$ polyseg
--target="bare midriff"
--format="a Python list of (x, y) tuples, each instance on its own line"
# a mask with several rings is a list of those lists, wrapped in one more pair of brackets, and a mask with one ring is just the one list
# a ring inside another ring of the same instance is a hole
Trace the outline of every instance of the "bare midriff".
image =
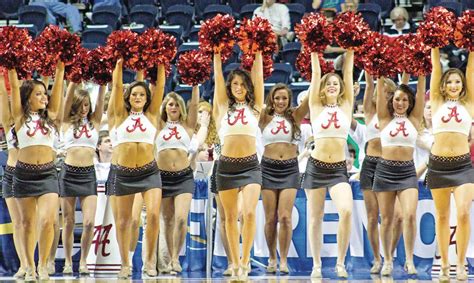
[(470, 149), (468, 139), (466, 135), (460, 133), (448, 132), (444, 132), (442, 133), (438, 133), (434, 135), (434, 143), (432, 147), (431, 152), (433, 155), (440, 156), (448, 157), (457, 156), (463, 155), (470, 152)]
[(401, 146), (387, 146), (382, 148), (382, 158), (387, 160), (402, 161), (408, 161), (413, 160), (414, 149), (413, 147)]
[(72, 147), (67, 150), (66, 155), (65, 163), (72, 166), (79, 167), (86, 167), (91, 166), (95, 163), (93, 163), (94, 157), (96, 153), (94, 149), (89, 147)]
[(141, 167), (153, 161), (154, 159), (153, 148), (154, 150), (154, 145), (146, 143), (127, 142), (117, 145), (115, 149), (117, 160), (117, 165), (132, 168)]
[(381, 141), (380, 138), (376, 138), (369, 141), (367, 143), (366, 155), (370, 156), (379, 157), (382, 155), (381, 145)]
[(55, 154), (53, 150), (50, 146), (40, 145), (36, 145), (20, 149), (18, 155), (18, 161), (29, 164), (39, 165), (48, 163), (53, 162)]
[(173, 172), (180, 171), (190, 166), (187, 152), (181, 149), (174, 149), (166, 149), (158, 152), (157, 158), (158, 168), (164, 171), (171, 171)]
[(18, 159), (18, 152), (19, 150), (15, 148), (13, 148), (8, 150), (8, 154), (7, 165), (11, 167), (15, 167)]
[(338, 138), (321, 138), (319, 139), (315, 139), (315, 144), (314, 142), (315, 147), (311, 154), (311, 157), (317, 160), (328, 163), (334, 163), (343, 161), (346, 159), (345, 154), (346, 139)]
[(256, 154), (256, 138), (251, 136), (245, 135), (229, 135), (224, 138), (224, 144), (222, 150), (222, 155), (227, 157), (236, 158), (244, 157), (249, 156)]
[(297, 156), (297, 145), (293, 144), (285, 143), (273, 143), (265, 146), (264, 152), (263, 156), (268, 158), (276, 160), (286, 160), (294, 158), (298, 157)]

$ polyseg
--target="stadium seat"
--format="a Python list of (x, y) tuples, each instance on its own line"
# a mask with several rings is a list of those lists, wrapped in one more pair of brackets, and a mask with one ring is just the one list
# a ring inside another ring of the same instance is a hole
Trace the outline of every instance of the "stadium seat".
[(13, 19), (18, 19), (18, 14), (20, 7), (24, 6), (24, 0), (1, 0), (0, 3), (0, 18), (6, 20), (6, 24), (9, 25), (9, 21)]
[(133, 71), (129, 69), (123, 69), (123, 83), (129, 84), (135, 81), (135, 77), (136, 73)]
[(22, 24), (33, 24), (38, 32), (41, 32), (45, 27), (47, 23), (47, 12), (46, 8), (41, 6), (30, 5), (28, 6), (21, 6), (18, 11), (18, 15), (19, 23)]
[(92, 16), (92, 22), (95, 24), (104, 24), (109, 25), (115, 31), (118, 27), (119, 29), (120, 17), (120, 12), (117, 8), (116, 6), (100, 6), (98, 7), (93, 9)]
[(241, 9), (244, 5), (249, 4), (253, 1), (251, 0), (227, 0), (228, 4), (232, 9), (234, 18), (239, 18), (239, 17), (241, 10)]
[(176, 38), (176, 45), (179, 46), (181, 45), (183, 41), (182, 38), (183, 30), (182, 26), (178, 25), (173, 25), (169, 26), (165, 25), (160, 25), (159, 28), (164, 32), (168, 33), (172, 35)]
[(154, 27), (158, 11), (158, 8), (152, 5), (136, 5), (131, 9), (129, 14), (130, 22), (134, 22), (138, 24), (142, 24), (147, 28)]
[(203, 19), (203, 17), (205, 10), (208, 6), (217, 4), (221, 4), (221, 1), (219, 0), (194, 0), (195, 15), (196, 17), (197, 22), (199, 22), (199, 20)]
[(242, 20), (244, 18), (252, 19), (255, 9), (261, 6), (260, 4), (246, 4), (241, 7), (240, 18)]
[(232, 15), (232, 9), (230, 6), (224, 5), (213, 4), (206, 7), (202, 15), (202, 20), (206, 20), (212, 18), (218, 14), (227, 14)]
[(304, 16), (305, 12), (305, 6), (301, 4), (297, 3), (290, 3), (286, 5), (288, 6), (290, 16), (291, 24), (291, 30), (294, 30), (295, 24), (300, 23), (303, 16)]
[(189, 5), (183, 5), (180, 4), (169, 7), (165, 15), (166, 22), (171, 25), (179, 25), (183, 27), (183, 35), (182, 33), (183, 38), (187, 38), (189, 34), (192, 25), (192, 21), (194, 13), (194, 8)]
[(357, 11), (360, 12), (363, 18), (367, 23), (372, 31), (379, 31), (381, 26), (380, 24), (380, 20), (381, 8), (378, 4), (372, 3), (359, 3)]
[(389, 17), (391, 10), (395, 7), (395, 3), (394, 0), (365, 0), (365, 3), (373, 3), (378, 4), (381, 8), (380, 18), (385, 19)]
[(292, 68), (290, 64), (286, 63), (274, 63), (273, 66), (273, 71), (270, 77), (268, 77), (265, 81), (265, 83), (282, 83), (289, 84), (290, 82), (292, 72)]
[(296, 72), (296, 66), (295, 64), (297, 57), (301, 51), (302, 46), (300, 42), (289, 42), (283, 46), (283, 50), (281, 52), (282, 57), (283, 61), (289, 63), (292, 67), (294, 72), (295, 70)]
[(161, 14), (163, 16), (165, 16), (168, 10), (168, 8), (174, 5), (187, 5), (189, 4), (187, 0), (160, 0)]
[(188, 38), (189, 41), (198, 41), (199, 39), (199, 38), (198, 34), (201, 27), (201, 25), (195, 25), (192, 27), (191, 28)]
[(104, 28), (96, 28), (88, 26), (83, 32), (82, 35), (82, 42), (85, 43), (96, 43), (99, 45), (106, 45), (107, 38), (113, 30), (108, 26)]

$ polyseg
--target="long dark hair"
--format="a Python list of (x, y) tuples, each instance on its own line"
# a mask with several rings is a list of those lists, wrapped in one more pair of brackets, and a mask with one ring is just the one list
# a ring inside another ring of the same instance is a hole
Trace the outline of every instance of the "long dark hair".
[[(23, 119), (26, 124), (32, 120), (30, 113), (31, 111), (29, 100), (31, 96), (36, 85), (41, 85), (44, 89), (47, 94), (47, 88), (44, 83), (38, 80), (24, 80), (20, 88), (21, 105), (23, 112)], [(44, 109), (38, 109), (38, 113), (40, 117), (40, 126), (44, 129), (49, 133), (49, 128), (44, 126), (46, 124), (57, 131), (56, 125), (52, 119), (48, 117), (48, 112), (47, 107)], [(28, 125), (27, 126), (29, 129)]]
[(396, 92), (399, 91), (403, 92), (403, 93), (407, 94), (409, 102), (409, 105), (407, 111), (407, 116), (409, 116), (413, 109), (415, 105), (415, 97), (416, 97), (414, 92), (408, 85), (402, 84), (397, 87), (397, 89), (392, 93), (388, 93), (387, 100), (387, 107), (390, 114), (393, 118), (394, 112), (393, 104), (393, 100)]
[(71, 107), (70, 117), (71, 123), (73, 126), (73, 132), (76, 133), (76, 132), (79, 128), (79, 127), (82, 123), (81, 110), (82, 112), (82, 106), (85, 100), (88, 100), (89, 104), (89, 110), (87, 114), (87, 122), (92, 129), (93, 125), (91, 121), (92, 113), (92, 108), (91, 101), (89, 93), (85, 90), (78, 90), (76, 91), (75, 91)]
[(275, 112), (274, 106), (273, 108), (274, 102), (274, 96), (277, 91), (282, 90), (286, 90), (288, 97), (288, 107), (284, 110), (283, 116), (291, 123), (292, 129), (292, 136), (293, 140), (298, 140), (301, 136), (301, 131), (293, 116), (294, 108), (290, 108), (293, 94), (291, 89), (285, 84), (281, 83), (278, 83), (272, 87), (269, 93), (266, 98), (266, 106), (265, 111), (268, 116), (273, 116)]
[(146, 97), (147, 100), (144, 106), (143, 111), (144, 112), (146, 112), (151, 102), (151, 93), (148, 87), (145, 82), (140, 81), (136, 81), (132, 83), (127, 87), (127, 88), (124, 95), (124, 101), (127, 112), (130, 112), (131, 108), (130, 102), (129, 99), (132, 92), (135, 87), (141, 86), (145, 89)]
[(226, 84), (226, 93), (229, 100), (228, 103), (230, 113), (235, 110), (235, 106), (236, 100), (232, 93), (231, 88), (231, 84), (234, 78), (237, 76), (241, 77), (243, 79), (245, 88), (247, 92), (245, 99), (248, 104), (254, 112), (259, 113), (259, 112), (255, 107), (255, 100), (254, 87), (251, 78), (250, 74), (246, 71), (239, 69), (237, 69), (230, 72), (227, 79)]

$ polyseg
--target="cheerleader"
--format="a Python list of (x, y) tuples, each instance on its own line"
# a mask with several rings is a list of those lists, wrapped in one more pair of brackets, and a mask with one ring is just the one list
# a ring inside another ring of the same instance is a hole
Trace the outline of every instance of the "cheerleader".
[(117, 237), (122, 263), (118, 278), (125, 279), (131, 277), (131, 269), (129, 255), (131, 235), (131, 225), (132, 209), (135, 193), (141, 193), (146, 207), (147, 227), (145, 235), (147, 249), (144, 258), (144, 271), (147, 276), (156, 276), (156, 250), (159, 231), (159, 211), (161, 200), (161, 180), (158, 168), (153, 153), (155, 136), (157, 131), (159, 112), (164, 90), (165, 74), (163, 65), (158, 66), (157, 84), (152, 95), (145, 83), (137, 81), (128, 86), (123, 94), (122, 69), (123, 60), (119, 59), (113, 72), (112, 91), (114, 114), (114, 126), (116, 134), (116, 147), (114, 151), (117, 163), (114, 174), (111, 194), (113, 211), (116, 227)]
[[(383, 276), (390, 276), (393, 269), (393, 257), (392, 252), (394, 209), (396, 198), (400, 201), (403, 220), (403, 231), (406, 257), (405, 268), (408, 274), (413, 275), (417, 273), (413, 260), (413, 254), (416, 232), (416, 211), (418, 200), (418, 181), (413, 159), (415, 145), (418, 134), (417, 130), (421, 124), (423, 116), (425, 85), (425, 77), (421, 75), (418, 79), (416, 98), (411, 88), (404, 84), (399, 85), (395, 92), (388, 95), (377, 95), (377, 114), (380, 130), (382, 153), (381, 157), (377, 164), (373, 184), (373, 190), (377, 195), (382, 221), (380, 230), (382, 245), (384, 249), (384, 263), (381, 271)], [(384, 78), (379, 78), (377, 82), (377, 93), (382, 94), (384, 90)]]
[(350, 127), (352, 114), (354, 94), (353, 85), (353, 68), (354, 52), (350, 49), (346, 54), (343, 72), (344, 80), (334, 73), (327, 74), (321, 78), (321, 71), (317, 52), (311, 52), (312, 76), (309, 94), (309, 102), (311, 122), (313, 131), (315, 148), (312, 152), (307, 164), (303, 186), (305, 190), (309, 204), (309, 240), (313, 261), (313, 269), (310, 277), (317, 278), (322, 278), (320, 253), (322, 244), (322, 222), (324, 214), (324, 206), (327, 189), (335, 204), (339, 217), (337, 237), (338, 250), (335, 270), (338, 277), (343, 278), (348, 277), (344, 262), (348, 247), (351, 229), (352, 205), (353, 201), (351, 187), (349, 183), (345, 158), (345, 152), (346, 142)]
[[(224, 79), (220, 52), (214, 54), (214, 65), (215, 87), (213, 111), (222, 146), (222, 151), (220, 156), (216, 174), (216, 183), (220, 199), (225, 212), (226, 231), (232, 265), (232, 276), (245, 280), (250, 270), (250, 252), (252, 247), (256, 229), (256, 208), (260, 194), (262, 178), (260, 167), (257, 156), (257, 144), (256, 140), (259, 116), (263, 105), (264, 89), (262, 53), (257, 51), (252, 69), (252, 76), (243, 70), (234, 70), (229, 74), (226, 83)], [(243, 222), (242, 233), (243, 249), (241, 259), (239, 249), (238, 206), (238, 191), (243, 190), (243, 201), (242, 214)]]
[(186, 108), (184, 100), (181, 96), (174, 92), (168, 93), (161, 106), (161, 119), (159, 123), (159, 133), (156, 138), (157, 158), (162, 181), (162, 211), (165, 227), (165, 235), (170, 257), (171, 271), (179, 273), (183, 271), (179, 261), (179, 253), (186, 238), (187, 228), (187, 221), (194, 189), (194, 180), (193, 173), (188, 156), (191, 140), (197, 121), (197, 108), (199, 100), (199, 90), (198, 86), (193, 86), (192, 93), (192, 97), (189, 104), (189, 113), (186, 113)]
[(105, 87), (101, 85), (94, 112), (92, 108), (90, 95), (86, 90), (77, 89), (77, 84), (71, 82), (68, 87), (64, 108), (64, 114), (62, 128), (66, 154), (59, 178), (60, 199), (64, 222), (62, 236), (65, 255), (64, 274), (72, 274), (72, 252), (74, 236), (76, 197), (80, 200), (83, 218), (83, 229), (81, 239), (81, 255), (79, 265), (79, 274), (89, 274), (86, 261), (87, 256), (92, 242), (97, 201), (97, 185), (94, 164), (95, 151), (97, 146), (100, 123), (102, 118)]
[(1, 112), (1, 121), (4, 131), (6, 134), (6, 139), (8, 154), (7, 164), (6, 164), (2, 181), (2, 196), (5, 200), (13, 226), (13, 242), (20, 261), (20, 266), (17, 272), (15, 273), (14, 278), (20, 279), (25, 277), (27, 262), (23, 248), (21, 244), (22, 230), (20, 218), (20, 212), (16, 202), (13, 198), (12, 184), (18, 153), (18, 143), (12, 116), (5, 83), (7, 74), (2, 72), (0, 75), (0, 100), (2, 105), (0, 110)]
[[(366, 125), (366, 137), (367, 141), (366, 148), (366, 155), (362, 164), (360, 175), (360, 187), (362, 191), (367, 214), (367, 233), (374, 257), (374, 261), (370, 271), (372, 275), (380, 273), (382, 266), (382, 261), (379, 243), (380, 241), (378, 225), (379, 225), (379, 206), (376, 194), (372, 189), (376, 166), (382, 153), (380, 137), (380, 129), (376, 111), (376, 96), (372, 94), (375, 93), (373, 77), (365, 71), (366, 83), (366, 87), (363, 101), (364, 115)], [(393, 227), (393, 236), (389, 251), (393, 254), (401, 236), (402, 228), (402, 220), (400, 204), (397, 200), (395, 204)], [(396, 89), (396, 85), (391, 79), (385, 79), (383, 83), (383, 93), (377, 95), (385, 95), (394, 93)]]
[[(297, 154), (297, 148), (301, 133), (299, 126), (300, 122), (309, 110), (308, 103), (308, 95), (297, 108), (291, 108), (292, 92), (285, 84), (277, 83), (270, 91), (266, 100), (266, 107), (260, 117), (259, 125), (262, 131), (263, 143), (265, 149), (261, 163), (262, 171), (262, 196), (265, 213), (265, 235), (270, 255), (266, 272), (273, 273), (277, 272), (277, 237), (279, 242), (280, 260), (280, 274), (288, 274), (287, 256), (292, 237), (292, 212), (295, 198), (300, 182)], [(281, 225), (277, 232), (277, 223)]]
[(457, 256), (457, 280), (463, 281), (467, 280), (467, 274), (465, 268), (465, 259), (470, 237), (470, 213), (472, 202), (472, 193), (474, 189), (474, 172), (470, 158), (468, 137), (470, 132), (472, 118), (474, 114), (474, 55), (472, 51), (469, 53), (466, 76), (458, 69), (449, 69), (443, 75), (440, 60), (440, 55), (438, 47), (431, 50), (432, 70), (430, 85), (430, 97), (432, 113), (432, 129), (434, 137), (434, 141), (429, 159), (427, 178), (427, 184), (431, 191), (436, 210), (436, 233), (441, 259), (441, 265), (440, 281), (449, 281), (449, 272), (450, 266), (448, 254), (448, 248), (450, 244), (450, 205), (451, 193), (453, 193), (457, 212), (456, 246)]
[[(22, 228), (25, 232), (21, 240), (26, 259), (26, 269), (25, 280), (35, 280), (37, 275), (35, 269), (34, 254), (37, 238), (39, 242), (39, 251), (38, 274), (40, 280), (49, 280), (47, 262), (54, 236), (54, 225), (58, 209), (58, 178), (53, 156), (53, 144), (58, 130), (54, 123), (60, 110), (60, 102), (64, 73), (64, 66), (63, 62), (58, 62), (50, 101), (46, 95), (47, 89), (42, 82), (34, 80), (26, 80), (19, 86), (16, 70), (9, 70), (9, 77), (12, 93), (12, 112), (19, 145), (18, 156), (13, 182), (13, 195), (19, 208)], [(35, 233), (37, 223), (39, 228), (39, 236)]]

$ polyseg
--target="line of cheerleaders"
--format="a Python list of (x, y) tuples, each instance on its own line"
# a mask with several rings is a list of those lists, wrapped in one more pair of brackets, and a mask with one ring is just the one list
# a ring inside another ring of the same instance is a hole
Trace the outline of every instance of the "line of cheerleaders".
[[(244, 280), (250, 271), (249, 259), (256, 228), (255, 211), (261, 193), (265, 209), (265, 233), (270, 253), (268, 272), (288, 273), (287, 255), (292, 234), (291, 213), (297, 190), (300, 186), (296, 145), (301, 133), (299, 125), (305, 114), (310, 114), (315, 147), (309, 159), (303, 183), (309, 203), (309, 240), (313, 261), (312, 278), (321, 277), (322, 224), (325, 196), (328, 189), (339, 215), (337, 236), (338, 254), (335, 269), (338, 277), (348, 277), (344, 264), (351, 231), (352, 197), (345, 162), (346, 139), (349, 131), (354, 99), (353, 76), (354, 51), (347, 50), (342, 78), (333, 72), (322, 76), (317, 53), (311, 53), (312, 78), (308, 95), (297, 108), (290, 108), (292, 91), (280, 84), (269, 93), (264, 109), (264, 87), (262, 54), (257, 52), (251, 73), (236, 69), (224, 80), (220, 53), (213, 54), (215, 89), (212, 114), (220, 140), (214, 187), (221, 212), (226, 217), (221, 229), (229, 264), (225, 274)], [(33, 80), (19, 82), (15, 69), (8, 70), (11, 93), (11, 104), (2, 82), (2, 122), (7, 132), (9, 155), (2, 188), (15, 226), (14, 238), (21, 265), (16, 277), (28, 280), (48, 278), (48, 259), (53, 240), (60, 195), (65, 221), (63, 240), (66, 252), (65, 273), (72, 273), (71, 261), (75, 201), (79, 196), (84, 216), (84, 226), (81, 241), (80, 273), (88, 273), (86, 258), (91, 245), (96, 201), (96, 180), (93, 162), (103, 108), (105, 87), (101, 87), (96, 106), (93, 112), (89, 93), (70, 83), (63, 103), (64, 63), (58, 62), (52, 91), (49, 97), (44, 82)], [(175, 93), (169, 93), (164, 99), (165, 70), (161, 64), (158, 69), (156, 84), (149, 87), (139, 79), (124, 90), (122, 79), (122, 60), (118, 60), (113, 74), (112, 91), (107, 112), (109, 131), (113, 145), (112, 164), (107, 183), (107, 193), (111, 200), (122, 264), (118, 278), (131, 277), (130, 255), (132, 234), (131, 221), (135, 194), (141, 193), (146, 208), (147, 228), (144, 236), (147, 248), (144, 257), (144, 272), (146, 276), (157, 277), (156, 256), (160, 208), (162, 204), (168, 230), (167, 242), (171, 257), (168, 271), (181, 272), (179, 253), (185, 239), (187, 218), (194, 185), (192, 171), (187, 157), (191, 138), (196, 125), (199, 90), (194, 86), (187, 114), (183, 99)], [(388, 276), (393, 272), (392, 255), (400, 235), (399, 230), (404, 232), (407, 274), (417, 274), (412, 258), (416, 232), (417, 181), (413, 158), (414, 147), (422, 119), (426, 78), (419, 76), (416, 93), (403, 83), (398, 86), (389, 79), (379, 78), (376, 85), (368, 75), (364, 104), (368, 143), (360, 177), (369, 219), (368, 234), (375, 258), (371, 272)], [(459, 69), (450, 69), (442, 75), (439, 50), (434, 48), (431, 55), (433, 67), (430, 84), (434, 141), (429, 159), (427, 179), (436, 206), (436, 231), (442, 263), (440, 280), (449, 280), (449, 264), (448, 260), (450, 197), (453, 192), (457, 211), (457, 280), (467, 280), (464, 264), (470, 233), (470, 210), (474, 185), (474, 170), (470, 162), (468, 137), (474, 112), (474, 55), (470, 51), (467, 68), (467, 79)], [(54, 165), (53, 145), (57, 131), (62, 131), (67, 152), (59, 178)], [(259, 129), (262, 133), (264, 153), (260, 164), (256, 155), (256, 140)], [(242, 228), (240, 234), (238, 224), (239, 214), (238, 191), (242, 192)], [(380, 238), (383, 248), (383, 261), (380, 255), (378, 221), (379, 212), (381, 216)], [(39, 243), (39, 264), (35, 267), (34, 254), (37, 238)], [(401, 215), (403, 222), (401, 230), (393, 219)], [(277, 240), (280, 248), (279, 267), (277, 263)], [(240, 235), (242, 239), (242, 254), (239, 249)]]

